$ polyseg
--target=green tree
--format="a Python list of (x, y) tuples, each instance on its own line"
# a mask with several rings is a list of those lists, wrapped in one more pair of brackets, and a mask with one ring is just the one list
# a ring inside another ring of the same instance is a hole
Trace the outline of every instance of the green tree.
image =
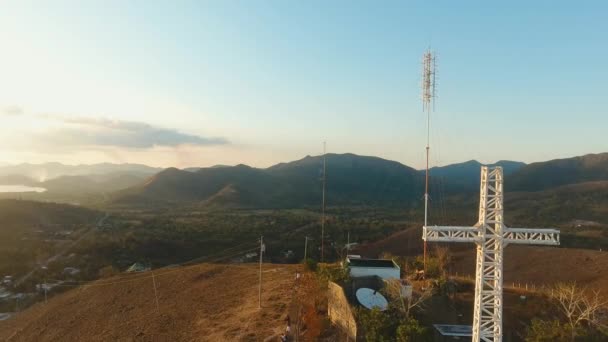
[(396, 331), (397, 342), (408, 342), (415, 341), (423, 337), (427, 329), (420, 325), (420, 324), (416, 319), (412, 318), (408, 318), (399, 325)]
[(528, 328), (525, 340), (527, 342), (563, 342), (570, 341), (572, 335), (571, 328), (566, 324), (561, 324), (559, 320), (548, 321), (537, 319), (533, 319), (530, 327)]
[(381, 311), (377, 308), (370, 310), (362, 308), (358, 312), (358, 320), (364, 332), (365, 340), (368, 342), (378, 342), (391, 341), (391, 322), (390, 315)]

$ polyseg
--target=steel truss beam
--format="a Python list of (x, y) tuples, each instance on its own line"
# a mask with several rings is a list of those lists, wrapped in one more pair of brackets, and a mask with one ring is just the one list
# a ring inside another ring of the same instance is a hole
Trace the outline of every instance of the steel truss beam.
[(473, 326), (473, 341), (497, 342), (502, 341), (503, 284), (503, 256), (504, 248), (509, 244), (524, 244), (559, 245), (559, 230), (554, 229), (522, 228), (508, 228), (504, 225), (503, 214), (503, 173), (501, 167), (492, 167), (482, 166), (481, 170), (479, 222), (474, 227), (446, 226), (423, 226), (423, 240), (431, 242), (471, 242), (477, 245), (475, 296)]

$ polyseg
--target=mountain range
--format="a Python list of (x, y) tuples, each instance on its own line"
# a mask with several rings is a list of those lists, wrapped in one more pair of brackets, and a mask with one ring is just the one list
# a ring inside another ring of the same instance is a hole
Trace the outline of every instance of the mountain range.
[[(0, 167), (0, 184), (31, 184), (46, 188), (45, 199), (53, 199), (53, 194), (83, 194), (103, 193), (107, 205), (142, 206), (191, 205), (215, 207), (246, 208), (319, 207), (322, 198), (323, 156), (307, 156), (299, 160), (277, 164), (267, 168), (254, 168), (246, 165), (205, 167), (184, 169), (170, 168), (163, 170), (135, 164), (106, 164), (69, 166), (53, 163), (38, 165), (28, 164)], [(329, 205), (378, 205), (410, 208), (420, 205), (424, 189), (424, 172), (391, 160), (348, 154), (326, 154), (326, 200)], [(499, 161), (492, 165), (502, 166), (506, 177), (505, 186), (506, 193), (537, 192), (541, 193), (530, 197), (541, 203), (575, 190), (579, 198), (586, 198), (584, 194), (593, 193), (588, 199), (606, 195), (606, 187), (598, 185), (608, 181), (608, 152), (528, 164), (515, 161)], [(478, 197), (469, 195), (479, 190), (480, 162), (473, 160), (467, 162), (432, 168), (430, 172), (430, 189), (432, 201), (441, 198), (457, 198), (464, 195), (473, 203)], [(40, 182), (25, 177), (37, 172), (59, 176)]]
[[(286, 163), (282, 163), (263, 169), (243, 165), (203, 168), (191, 172), (172, 168), (162, 171), (138, 185), (115, 193), (111, 199), (113, 203), (126, 204), (152, 204), (161, 205), (186, 203), (209, 206), (248, 207), (283, 207), (320, 206), (323, 163), (323, 156), (308, 156), (302, 159)], [(379, 205), (401, 207), (410, 207), (420, 205), (424, 190), (424, 171), (419, 171), (397, 162), (374, 157), (360, 156), (352, 154), (326, 154), (326, 200), (329, 205)], [(511, 161), (500, 161), (494, 164), (503, 167), (506, 178), (505, 185), (507, 192), (544, 191), (548, 194), (564, 194), (563, 186), (570, 185), (570, 189), (577, 188), (577, 193), (593, 191), (595, 196), (599, 196), (589, 181), (608, 181), (608, 153), (604, 153), (531, 164)], [(477, 192), (479, 188), (480, 163), (475, 160), (431, 169), (431, 197), (436, 199), (442, 197), (456, 197)], [(475, 202), (478, 197), (472, 194), (471, 201)], [(535, 198), (543, 199), (543, 194), (537, 194)]]
[[(430, 173), (434, 179), (434, 182), (447, 188), (446, 190), (450, 192), (463, 191), (478, 190), (480, 178), (480, 169), (483, 164), (475, 160), (439, 167), (434, 167), (430, 168)], [(502, 160), (492, 164), (487, 164), (487, 166), (502, 166), (504, 176), (509, 176), (527, 165), (522, 162)], [(420, 172), (424, 173), (424, 169)]]
[[(294, 162), (278, 164), (265, 169), (254, 168), (244, 165), (202, 168), (193, 172), (170, 168), (162, 171), (139, 185), (116, 193), (112, 200), (117, 203), (161, 204), (197, 202), (209, 205), (217, 205), (243, 207), (265, 207), (318, 206), (321, 196), (321, 188), (323, 156), (308, 156)], [(326, 158), (327, 190), (327, 202), (346, 204), (402, 204), (413, 200), (417, 197), (423, 178), (416, 170), (399, 163), (375, 157), (360, 156), (352, 154), (327, 154)]]

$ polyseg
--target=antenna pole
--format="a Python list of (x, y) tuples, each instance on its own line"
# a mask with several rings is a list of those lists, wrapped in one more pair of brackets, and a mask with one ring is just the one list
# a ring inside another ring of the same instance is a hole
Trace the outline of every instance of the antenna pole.
[(322, 189), (322, 207), (321, 230), (321, 262), (324, 262), (324, 237), (325, 215), (325, 201), (326, 179), (326, 143), (324, 140), (323, 145), (323, 166)]
[[(424, 227), (427, 227), (428, 223), (428, 211), (429, 189), (429, 164), (430, 142), (430, 113), (431, 105), (434, 106), (436, 85), (436, 80), (435, 76), (436, 68), (436, 62), (434, 54), (431, 50), (427, 50), (423, 57), (422, 97), (423, 105), (423, 111), (426, 111), (427, 118), (426, 122), (427, 130), (427, 135), (425, 152), (426, 156), (425, 180), (424, 209)], [(423, 267), (426, 275), (427, 265), (426, 261), (427, 257), (427, 242), (425, 238), (423, 245)]]
[[(428, 207), (429, 191), (428, 193), (429, 185), (429, 162), (430, 140), (429, 136), (430, 128), (430, 114), (427, 110), (427, 134), (426, 155), (426, 159), (425, 182), (425, 191), (424, 198), (425, 202), (424, 207), (424, 226), (426, 227), (428, 224)], [(426, 275), (427, 244), (427, 241), (424, 239), (423, 246), (423, 268)]]
[(263, 236), (261, 236), (260, 239), (260, 251), (259, 270), (259, 307), (261, 310), (261, 299), (262, 279), (262, 256), (264, 251)]

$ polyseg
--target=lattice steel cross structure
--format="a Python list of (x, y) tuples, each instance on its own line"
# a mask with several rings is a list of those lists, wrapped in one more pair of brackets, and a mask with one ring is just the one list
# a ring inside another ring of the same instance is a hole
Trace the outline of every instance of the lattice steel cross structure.
[(510, 243), (522, 244), (559, 245), (559, 230), (553, 229), (508, 228), (504, 225), (503, 216), (503, 174), (502, 167), (493, 167), (481, 166), (481, 176), (479, 217), (478, 223), (472, 227), (444, 226), (423, 226), (423, 240), (431, 242), (474, 242), (477, 246), (475, 295), (473, 325), (473, 341), (490, 341), (495, 342), (502, 341), (503, 283), (503, 250)]

